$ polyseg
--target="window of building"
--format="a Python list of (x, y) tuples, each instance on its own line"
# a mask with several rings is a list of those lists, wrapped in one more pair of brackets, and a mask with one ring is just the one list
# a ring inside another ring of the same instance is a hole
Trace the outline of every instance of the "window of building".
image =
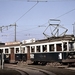
[(35, 46), (31, 46), (31, 52), (35, 52)]
[(56, 44), (56, 51), (62, 51), (62, 44), (60, 43), (61, 44)]
[(19, 53), (19, 48), (16, 48), (16, 53)]
[(49, 45), (49, 51), (54, 51), (54, 44), (50, 44), (52, 45)]
[(42, 46), (43, 52), (47, 52), (47, 45), (44, 45)]
[(40, 52), (40, 46), (36, 46), (36, 52)]
[(9, 50), (7, 49), (5, 49), (5, 53), (9, 53)]

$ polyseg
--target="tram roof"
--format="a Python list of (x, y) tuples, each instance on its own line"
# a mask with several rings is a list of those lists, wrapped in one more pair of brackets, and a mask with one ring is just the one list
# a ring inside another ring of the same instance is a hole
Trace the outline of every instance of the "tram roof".
[(37, 44), (50, 42), (55, 42), (64, 40), (69, 41), (74, 41), (75, 39), (74, 35), (63, 35), (65, 36), (54, 37), (46, 38), (48, 39), (36, 40), (37, 41), (30, 43), (26, 43), (22, 45), (26, 45)]

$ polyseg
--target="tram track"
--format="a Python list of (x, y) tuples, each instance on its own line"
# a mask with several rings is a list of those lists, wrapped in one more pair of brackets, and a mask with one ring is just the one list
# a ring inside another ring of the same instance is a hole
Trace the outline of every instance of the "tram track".
[(39, 75), (55, 75), (55, 74), (48, 71), (43, 70), (41, 69), (30, 67), (25, 67), (14, 65), (9, 65), (11, 66), (7, 65), (5, 66), (8, 68), (15, 69), (17, 71), (21, 73), (21, 75), (36, 75), (34, 74)]
[(20, 72), (21, 75), (30, 75), (28, 73), (24, 71), (19, 69), (14, 69), (19, 72)]

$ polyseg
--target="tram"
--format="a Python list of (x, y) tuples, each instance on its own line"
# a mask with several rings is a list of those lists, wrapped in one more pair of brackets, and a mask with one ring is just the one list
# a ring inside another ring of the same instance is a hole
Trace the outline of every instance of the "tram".
[(3, 50), (4, 60), (5, 63), (15, 63), (21, 61), (27, 62), (29, 60), (34, 63), (37, 64), (46, 64), (52, 62), (67, 63), (71, 63), (69, 64), (75, 63), (75, 39), (74, 35), (63, 35), (65, 36), (56, 37), (52, 37), (47, 39), (39, 40), (33, 41), (35, 42), (23, 43), (21, 41), (21, 43), (6, 45), (2, 45), (0, 46), (0, 50)]
[(68, 63), (75, 63), (75, 37), (72, 35), (64, 35), (66, 36), (58, 37), (54, 37), (56, 38), (50, 37), (52, 38), (41, 40), (37, 40), (36, 42), (26, 45), (30, 47), (30, 60), (34, 62), (36, 64), (40, 63), (45, 64), (47, 64), (49, 62), (53, 62)]

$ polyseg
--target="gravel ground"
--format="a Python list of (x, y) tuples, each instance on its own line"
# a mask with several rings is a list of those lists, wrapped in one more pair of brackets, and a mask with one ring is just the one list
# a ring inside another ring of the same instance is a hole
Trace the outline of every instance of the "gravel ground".
[(30, 65), (26, 66), (28, 65), (23, 65), (23, 67), (30, 67), (35, 68), (42, 69), (55, 73), (57, 75), (75, 75), (75, 70), (71, 70), (66, 68), (62, 68), (52, 67), (48, 65), (46, 66), (42, 66), (36, 65), (38, 66), (32, 65)]
[(0, 75), (22, 75), (20, 73), (14, 70), (6, 68), (2, 69), (4, 70), (0, 69)]

